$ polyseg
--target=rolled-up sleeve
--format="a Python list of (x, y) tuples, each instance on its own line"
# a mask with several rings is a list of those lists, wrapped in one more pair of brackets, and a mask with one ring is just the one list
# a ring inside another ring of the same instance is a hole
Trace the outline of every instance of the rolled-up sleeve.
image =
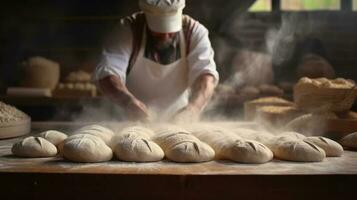
[(130, 25), (126, 24), (123, 19), (109, 36), (106, 40), (99, 64), (97, 66), (93, 77), (95, 81), (100, 80), (110, 75), (114, 75), (120, 78), (123, 83), (127, 82), (126, 81), (126, 73), (131, 53), (132, 49), (132, 35)]
[(211, 45), (208, 35), (208, 30), (201, 24), (197, 23), (197, 24), (194, 28), (192, 34), (191, 42), (190, 47), (190, 52), (187, 57), (189, 68), (189, 84), (192, 85), (199, 76), (203, 74), (211, 74), (215, 79), (215, 84), (218, 84), (219, 79), (219, 75), (217, 71), (216, 66), (214, 59), (214, 52)]

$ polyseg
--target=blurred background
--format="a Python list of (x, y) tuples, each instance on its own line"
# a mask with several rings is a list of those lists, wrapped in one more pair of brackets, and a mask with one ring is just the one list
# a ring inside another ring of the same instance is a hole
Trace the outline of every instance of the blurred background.
[[(199, 21), (209, 29), (211, 42), (215, 51), (215, 59), (221, 79), (217, 94), (209, 110), (218, 111), (233, 116), (238, 116), (242, 102), (261, 96), (278, 95), (291, 99), (292, 86), (301, 76), (330, 78), (341, 77), (357, 81), (357, 0), (247, 0), (243, 1), (231, 0), (187, 0), (184, 12)], [(101, 53), (103, 42), (120, 18), (127, 16), (139, 10), (137, 1), (129, 0), (85, 0), (19, 0), (15, 1), (3, 0), (0, 7), (0, 100), (18, 107), (31, 115), (34, 120), (71, 120), (75, 117), (89, 118), (100, 109), (104, 109), (115, 118), (113, 106), (108, 105), (105, 99), (101, 98), (98, 91), (94, 92), (89, 77), (95, 68)], [(32, 83), (28, 80), (29, 74), (39, 73), (38, 78), (47, 76), (44, 70), (28, 72), (27, 66), (49, 62), (59, 65), (58, 78), (50, 92), (37, 91), (36, 95), (20, 94), (19, 87), (45, 88)], [(39, 56), (46, 60), (30, 60)], [(73, 89), (81, 92), (66, 92)]]

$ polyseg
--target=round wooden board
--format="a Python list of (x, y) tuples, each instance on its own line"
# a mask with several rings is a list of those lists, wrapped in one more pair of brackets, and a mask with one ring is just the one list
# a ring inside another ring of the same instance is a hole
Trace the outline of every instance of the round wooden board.
[(29, 119), (13, 122), (9, 122), (0, 124), (0, 139), (11, 138), (21, 136), (30, 133), (31, 129), (31, 120), (29, 117)]

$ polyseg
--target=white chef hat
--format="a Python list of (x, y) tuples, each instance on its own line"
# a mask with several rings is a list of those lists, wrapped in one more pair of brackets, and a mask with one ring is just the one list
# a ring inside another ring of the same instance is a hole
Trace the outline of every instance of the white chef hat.
[(149, 26), (150, 30), (161, 33), (176, 32), (182, 29), (182, 11), (185, 6), (185, 0), (139, 0), (139, 5), (142, 10), (145, 14), (148, 26)]

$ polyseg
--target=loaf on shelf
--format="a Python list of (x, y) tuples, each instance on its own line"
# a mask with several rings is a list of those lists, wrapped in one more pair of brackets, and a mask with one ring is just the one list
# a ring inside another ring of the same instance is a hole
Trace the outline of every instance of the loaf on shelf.
[(70, 83), (60, 83), (56, 89), (54, 90), (53, 95), (57, 97), (83, 97), (81, 96), (89, 97), (93, 97), (97, 96), (97, 90), (95, 85), (91, 83), (74, 83), (76, 84)]
[(279, 97), (265, 97), (261, 98), (250, 101), (244, 103), (244, 112), (245, 120), (253, 120), (255, 119), (257, 110), (261, 107), (266, 106), (292, 106), (294, 105), (293, 102), (283, 99)]

